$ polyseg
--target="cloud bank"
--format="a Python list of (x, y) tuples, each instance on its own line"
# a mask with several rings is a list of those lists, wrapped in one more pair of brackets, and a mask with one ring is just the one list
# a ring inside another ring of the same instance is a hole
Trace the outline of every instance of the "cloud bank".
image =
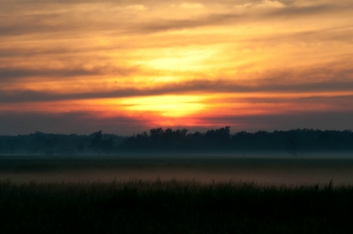
[[(120, 131), (125, 134), (154, 127), (183, 126), (198, 129), (229, 125), (233, 128), (253, 130), (258, 129), (320, 128), (353, 129), (352, 121), (353, 71), (351, 64), (353, 56), (353, 14), (353, 4), (348, 0), (328, 1), (280, 0), (276, 1), (262, 0), (217, 1), (209, 0), (172, 1), (82, 0), (49, 0), (44, 2), (39, 0), (2, 0), (0, 4), (0, 106), (1, 123), (0, 134), (22, 133), (40, 130), (42, 123), (43, 131), (88, 133), (103, 128)], [(29, 128), (17, 130), (22, 122)]]

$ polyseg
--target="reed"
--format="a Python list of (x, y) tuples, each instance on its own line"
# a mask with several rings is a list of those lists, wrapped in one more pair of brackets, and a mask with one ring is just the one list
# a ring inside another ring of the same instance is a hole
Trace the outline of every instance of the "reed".
[(9, 233), (35, 231), (39, 233), (71, 233), (75, 232), (102, 233), (347, 233), (351, 233), (353, 227), (351, 220), (353, 212), (353, 186), (332, 187), (332, 182), (326, 185), (298, 186), (294, 187), (282, 186), (264, 186), (253, 183), (244, 183), (231, 181), (207, 184), (203, 184), (193, 180), (189, 181), (170, 180), (166, 181), (159, 180), (152, 182), (139, 180), (103, 182), (59, 183), (41, 183), (31, 182), (23, 184), (16, 184), (8, 180), (0, 181), (0, 233)]

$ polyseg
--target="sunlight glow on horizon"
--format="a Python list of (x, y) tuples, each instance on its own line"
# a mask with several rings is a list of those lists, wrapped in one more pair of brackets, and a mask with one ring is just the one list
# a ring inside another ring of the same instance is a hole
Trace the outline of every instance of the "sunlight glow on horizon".
[[(205, 127), (231, 126), (235, 128), (256, 129), (296, 128), (309, 127), (349, 129), (353, 127), (346, 116), (353, 116), (353, 45), (350, 41), (353, 37), (353, 4), (348, 0), (330, 1), (326, 0), (310, 1), (301, 0), (287, 1), (252, 0), (236, 1), (149, 1), (116, 2), (109, 0), (83, 2), (74, 0), (70, 2), (54, 0), (44, 4), (37, 0), (32, 1), (24, 6), (22, 0), (3, 0), (0, 4), (0, 16), (7, 19), (0, 22), (0, 121), (0, 127), (10, 134), (12, 117), (31, 116), (55, 119), (64, 126), (69, 126), (64, 116), (71, 115), (75, 122), (82, 125), (81, 129), (94, 123), (109, 130), (114, 128), (128, 132), (130, 127), (135, 130), (150, 127), (184, 126)], [(70, 128), (61, 127), (68, 133)], [(25, 117), (20, 121), (27, 123)]]
[(203, 99), (197, 96), (184, 96), (167, 95), (165, 96), (155, 96), (135, 98), (128, 98), (117, 102), (123, 106), (123, 108), (129, 111), (146, 111), (151, 112), (158, 113), (162, 116), (175, 117), (179, 117), (186, 116), (191, 114), (196, 113), (203, 109), (205, 105), (201, 103)]

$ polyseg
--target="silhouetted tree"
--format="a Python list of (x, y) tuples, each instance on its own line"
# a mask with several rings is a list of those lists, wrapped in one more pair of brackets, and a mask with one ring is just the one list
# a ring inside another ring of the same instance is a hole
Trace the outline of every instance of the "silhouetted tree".
[(164, 132), (162, 128), (157, 128), (155, 129), (151, 129), (150, 131), (150, 135), (151, 143), (153, 148), (161, 148), (163, 145), (163, 136)]
[(200, 149), (204, 147), (205, 143), (205, 134), (197, 131), (198, 132), (188, 134), (186, 137), (186, 138), (188, 142), (188, 148), (193, 149)]
[(205, 139), (207, 146), (213, 148), (224, 149), (228, 147), (230, 143), (230, 127), (228, 126), (226, 127), (214, 130), (208, 130), (205, 135)]
[(98, 152), (100, 154), (102, 149), (101, 144), (102, 131), (101, 130), (99, 131), (94, 133), (94, 138), (91, 142), (89, 146), (89, 148), (93, 150), (94, 151)]
[(188, 130), (186, 129), (179, 130), (181, 129), (179, 129), (175, 131), (169, 128), (165, 130), (163, 134), (163, 140), (166, 149), (173, 149), (173, 150), (185, 148), (186, 144), (186, 134)]
[(298, 134), (296, 130), (292, 130), (287, 133), (286, 146), (288, 151), (291, 155), (296, 156), (298, 155), (298, 148), (301, 142), (300, 141)]
[(55, 151), (54, 153), (54, 147), (56, 139), (57, 138), (52, 138), (54, 139), (46, 139), (44, 144), (45, 148), (45, 154), (46, 156), (50, 156), (54, 155)]
[(95, 133), (94, 134), (94, 138), (91, 142), (89, 146), (89, 148), (95, 151), (99, 154), (102, 152), (108, 153), (112, 150), (113, 142), (113, 138), (111, 137), (108, 139), (102, 139), (102, 132), (101, 130)]
[(84, 150), (85, 146), (84, 143), (81, 142), (77, 147), (77, 151), (81, 154)]
[(6, 149), (8, 154), (13, 154), (15, 153), (18, 146), (20, 142), (18, 141), (17, 137), (9, 136), (6, 141)]
[[(353, 151), (353, 134), (350, 130), (340, 131), (328, 130), (324, 131), (311, 129), (300, 129), (288, 131), (276, 131), (272, 132), (260, 131), (254, 133), (244, 132), (240, 132), (230, 135), (230, 127), (223, 128), (201, 132), (188, 133), (188, 129), (180, 129), (174, 130), (170, 128), (154, 128), (149, 131), (126, 138), (113, 135), (102, 134), (102, 131), (96, 132), (88, 136), (73, 134), (68, 135), (56, 134), (47, 134), (40, 132), (35, 132), (34, 134), (13, 136), (0, 136), (0, 146), (2, 154), (37, 153), (51, 155), (55, 154), (68, 155), (83, 151), (85, 147), (90, 149), (98, 153), (110, 153), (113, 149), (130, 150), (197, 150), (219, 150), (248, 151), (268, 151), (287, 152), (293, 155), (299, 155), (301, 151), (311, 152), (315, 151), (336, 152), (342, 152)], [(113, 147), (114, 144), (121, 144), (117, 147)]]

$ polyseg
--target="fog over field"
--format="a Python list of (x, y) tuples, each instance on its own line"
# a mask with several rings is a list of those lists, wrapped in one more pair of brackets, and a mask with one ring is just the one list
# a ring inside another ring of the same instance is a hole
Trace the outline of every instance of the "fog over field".
[(265, 233), (353, 233), (353, 22), (353, 0), (216, 0), (128, 0), (0, 0), (0, 233)]
[(132, 180), (154, 181), (159, 179), (164, 181), (174, 179), (182, 181), (189, 180), (206, 183), (230, 181), (241, 182), (252, 182), (265, 185), (284, 185), (291, 186), (321, 184), (326, 185), (332, 180), (334, 186), (353, 184), (353, 159), (343, 154), (339, 157), (333, 158), (328, 155), (324, 158), (314, 155), (307, 157), (278, 156), (270, 158), (265, 155), (255, 154), (249, 156), (239, 155), (210, 155), (206, 157), (187, 155), (180, 155), (178, 159), (174, 154), (156, 157), (135, 155), (115, 157), (60, 157), (46, 158), (35, 156), (14, 156), (10, 157), (2, 156), (0, 160), (0, 180), (10, 179), (13, 183), (44, 182), (110, 182), (114, 181), (121, 182)]
[(353, 134), (350, 130), (338, 131), (303, 129), (270, 132), (260, 131), (254, 133), (242, 132), (231, 134), (229, 126), (215, 130), (211, 129), (203, 133), (198, 132), (190, 133), (185, 129), (155, 128), (143, 133), (127, 137), (110, 134), (104, 134), (100, 131), (87, 135), (80, 135), (74, 134), (66, 135), (37, 132), (28, 135), (10, 136), (0, 136), (0, 180), (8, 179), (17, 183), (24, 183), (32, 181), (41, 182), (103, 182), (137, 180), (155, 181), (156, 179), (165, 180), (175, 179), (180, 180), (193, 180), (205, 183), (224, 181), (253, 182), (260, 184), (279, 185), (295, 185), (328, 184), (332, 179), (333, 185), (353, 184)]

